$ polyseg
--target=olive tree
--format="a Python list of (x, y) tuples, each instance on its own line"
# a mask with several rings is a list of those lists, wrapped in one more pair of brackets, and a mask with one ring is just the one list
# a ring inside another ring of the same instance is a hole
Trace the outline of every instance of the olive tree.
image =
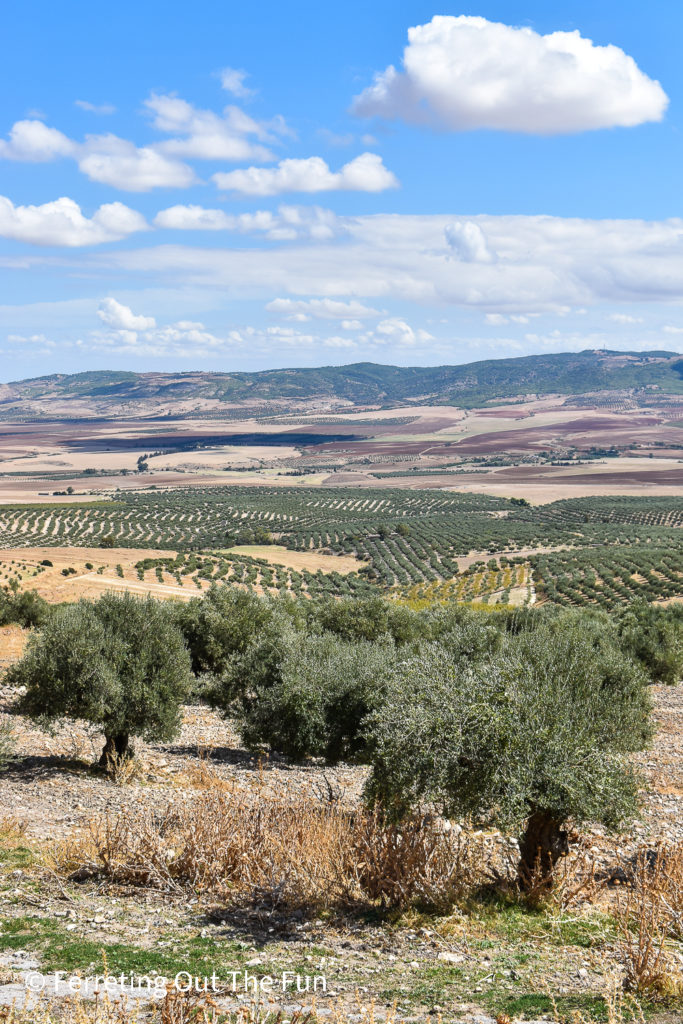
[(48, 729), (64, 718), (81, 719), (100, 726), (106, 738), (100, 764), (106, 766), (113, 757), (128, 757), (130, 736), (138, 736), (148, 740), (167, 740), (177, 733), (180, 723), (180, 705), (191, 683), (190, 657), (180, 633), (172, 621), (168, 608), (150, 598), (144, 600), (128, 595), (106, 594), (95, 602), (84, 601), (58, 609), (47, 621), (42, 630), (31, 635), (23, 658), (8, 671), (7, 680), (12, 685), (26, 687), (18, 709)]
[(0, 625), (17, 624), (25, 628), (30, 628), (41, 626), (46, 620), (50, 613), (50, 605), (34, 591), (20, 591), (11, 588), (0, 592)]
[(285, 602), (281, 601), (277, 603), (244, 590), (214, 586), (201, 598), (195, 598), (175, 610), (175, 621), (183, 636), (191, 657), (191, 666), (195, 675), (207, 677), (213, 702), (227, 710), (233, 698), (239, 694), (245, 675), (242, 666), (245, 656), (249, 657), (254, 644), (279, 633)]
[(386, 679), (397, 656), (395, 647), (387, 637), (373, 644), (363, 640), (349, 641), (329, 633), (321, 635), (302, 635), (291, 630), (283, 631), (276, 671), (265, 680), (262, 675), (252, 675), (254, 686), (241, 702), (240, 716), (242, 738), (249, 747), (266, 742), (275, 750), (295, 759), (311, 756), (323, 757), (328, 763), (364, 758), (366, 744), (363, 723), (369, 711), (382, 701)]
[(642, 672), (592, 620), (571, 614), (505, 639), (504, 645), (489, 658), (471, 662), (456, 658), (438, 643), (426, 644), (418, 654), (398, 665), (381, 706), (369, 717), (372, 771), (367, 794), (398, 816), (421, 803), (431, 803), (448, 816), (468, 816), (480, 823), (516, 830), (520, 836), (519, 880), (524, 887), (538, 871), (542, 880), (550, 881), (556, 861), (567, 849), (566, 821), (597, 821), (614, 828), (635, 811), (638, 782), (624, 755), (645, 745), (650, 735), (650, 701)]
[(680, 682), (683, 677), (683, 609), (678, 605), (663, 606), (653, 604), (641, 598), (629, 603), (618, 616), (617, 621), (622, 645), (643, 667), (653, 681), (674, 684)]
[(327, 598), (306, 602), (309, 631), (320, 631), (332, 633), (348, 641), (374, 641), (389, 638), (399, 645), (411, 642), (425, 630), (419, 615), (410, 609), (387, 600), (380, 595), (366, 597), (354, 597), (338, 599)]

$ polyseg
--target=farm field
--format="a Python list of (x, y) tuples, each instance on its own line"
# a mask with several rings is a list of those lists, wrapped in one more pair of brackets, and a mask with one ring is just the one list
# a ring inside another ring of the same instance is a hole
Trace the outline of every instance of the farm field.
[[(346, 595), (381, 591), (409, 601), (449, 600), (520, 604), (549, 601), (561, 604), (592, 604), (610, 607), (638, 596), (666, 602), (683, 596), (683, 500), (679, 497), (598, 497), (564, 499), (535, 507), (521, 500), (463, 491), (261, 486), (119, 493), (114, 500), (77, 504), (0, 506), (0, 580), (35, 589), (51, 600), (72, 600), (110, 588), (184, 599), (215, 584), (252, 588), (259, 592)], [(53, 567), (39, 565), (47, 557)]]
[(307, 570), (314, 572), (318, 570), (331, 572), (346, 573), (357, 571), (361, 567), (357, 558), (350, 556), (327, 554), (317, 550), (293, 550), (278, 545), (268, 544), (256, 545), (243, 544), (228, 549), (225, 554), (234, 555), (244, 555), (257, 559), (264, 559), (269, 563), (283, 566), (297, 570)]
[(381, 408), (312, 408), (302, 403), (293, 411), (249, 416), (235, 408), (210, 417), (182, 414), (110, 420), (104, 417), (0, 422), (0, 500), (50, 503), (70, 490), (81, 496), (110, 496), (120, 491), (217, 485), (340, 486), (414, 488), (426, 487), (459, 489), (530, 498), (539, 504), (563, 497), (606, 493), (675, 495), (683, 483), (682, 401), (652, 394), (648, 404), (587, 397), (583, 406), (571, 396), (556, 395), (477, 409), (410, 404)]

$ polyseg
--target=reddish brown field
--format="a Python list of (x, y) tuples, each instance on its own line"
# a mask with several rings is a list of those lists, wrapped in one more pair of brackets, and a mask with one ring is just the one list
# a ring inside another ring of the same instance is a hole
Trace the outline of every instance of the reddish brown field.
[[(404, 407), (339, 414), (302, 413), (265, 420), (156, 418), (55, 420), (29, 423), (0, 423), (0, 502), (53, 502), (111, 495), (118, 490), (160, 489), (228, 485), (302, 486), (355, 484), (368, 487), (455, 488), (525, 495), (525, 488), (533, 485), (535, 500), (552, 501), (560, 490), (573, 494), (624, 493), (674, 493), (682, 484), (683, 430), (671, 419), (676, 407), (656, 403), (641, 412), (622, 401), (624, 412), (565, 404), (560, 396), (477, 410), (462, 410), (446, 407)], [(639, 455), (653, 452), (658, 464), (631, 460), (626, 464), (566, 468), (527, 464), (454, 477), (444, 467), (502, 455), (513, 461), (541, 455), (564, 460), (569, 449), (580, 452), (614, 446), (630, 457), (631, 445)], [(434, 476), (376, 477), (376, 470), (403, 472), (412, 468), (436, 470)], [(138, 456), (156, 452), (148, 461), (148, 472), (137, 473)], [(303, 465), (311, 475), (290, 475)], [(342, 464), (336, 473), (328, 471), (330, 462)], [(97, 469), (98, 475), (84, 476), (84, 469)], [(69, 488), (76, 491), (72, 498), (59, 493)], [(303, 445), (313, 435), (319, 443)]]

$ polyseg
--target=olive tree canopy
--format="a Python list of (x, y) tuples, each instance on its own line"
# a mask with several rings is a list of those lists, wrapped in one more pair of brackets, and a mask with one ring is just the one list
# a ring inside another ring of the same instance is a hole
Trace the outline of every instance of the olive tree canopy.
[(492, 657), (468, 663), (438, 644), (430, 644), (398, 666), (381, 705), (369, 719), (373, 769), (368, 793), (398, 815), (423, 802), (433, 803), (447, 816), (470, 816), (481, 823), (520, 830), (520, 879), (524, 884), (538, 867), (547, 878), (566, 847), (565, 822), (592, 820), (613, 828), (634, 813), (638, 782), (623, 754), (644, 747), (650, 735), (650, 701), (641, 668), (620, 652), (613, 639), (581, 616), (565, 616), (533, 630), (510, 637)]
[(7, 673), (10, 684), (27, 687), (19, 710), (47, 728), (63, 718), (83, 719), (101, 727), (106, 741), (102, 756), (104, 765), (115, 755), (127, 756), (131, 735), (150, 740), (171, 739), (180, 726), (180, 705), (191, 684), (190, 656), (167, 607), (150, 598), (143, 600), (129, 595), (106, 594), (96, 602), (83, 601), (57, 610), (48, 620), (42, 630), (30, 635), (25, 656)]

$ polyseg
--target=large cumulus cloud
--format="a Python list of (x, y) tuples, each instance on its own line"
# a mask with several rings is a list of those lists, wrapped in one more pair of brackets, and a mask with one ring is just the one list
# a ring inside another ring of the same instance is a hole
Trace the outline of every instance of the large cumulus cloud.
[(576, 31), (541, 35), (527, 27), (518, 28), (472, 16), (435, 16), (430, 23), (410, 28), (401, 71), (392, 66), (377, 74), (373, 83), (354, 100), (354, 111), (361, 116), (380, 116), (433, 125), (448, 130), (491, 129), (545, 135), (563, 134), (618, 126), (632, 126), (661, 119), (669, 101), (661, 85), (641, 71), (633, 58), (615, 45), (599, 46)]

